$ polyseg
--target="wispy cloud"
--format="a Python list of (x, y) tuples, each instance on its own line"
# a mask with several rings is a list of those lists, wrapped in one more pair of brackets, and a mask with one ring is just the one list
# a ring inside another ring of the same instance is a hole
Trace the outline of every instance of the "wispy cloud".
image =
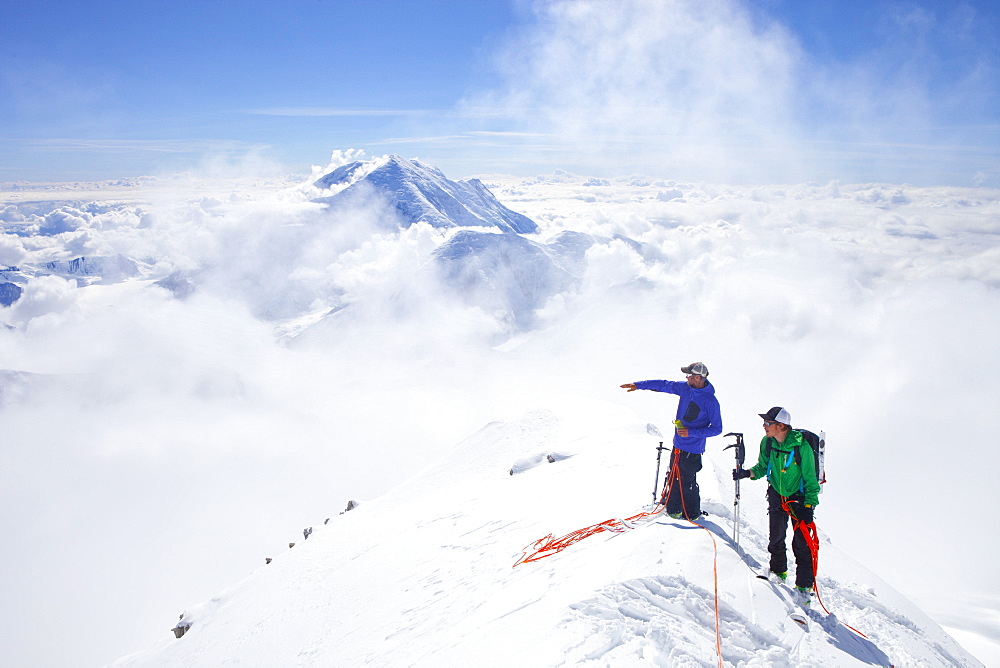
[(502, 140), (508, 143), (523, 141), (536, 141), (543, 140), (547, 141), (560, 142), (561, 138), (557, 134), (548, 133), (513, 131), (496, 131), (483, 130), (445, 135), (435, 135), (386, 138), (370, 144), (374, 145), (415, 144), (432, 144), (436, 145), (481, 143), (485, 140)]
[(378, 146), (401, 144), (448, 144), (460, 142), (467, 138), (467, 135), (457, 134), (453, 135), (423, 136), (399, 137), (386, 138), (371, 143), (371, 145)]
[(467, 135), (482, 137), (498, 137), (514, 139), (537, 139), (552, 138), (555, 136), (549, 133), (529, 132), (507, 131), (472, 131)]
[(182, 154), (227, 151), (247, 151), (265, 149), (268, 145), (231, 140), (207, 140), (120, 139), (65, 138), (45, 138), (41, 139), (0, 139), (0, 144), (17, 145), (39, 150), (56, 151), (109, 152), (135, 153), (141, 152)]
[[(575, 154), (573, 166), (614, 171), (618, 167), (721, 181), (760, 182), (825, 178), (898, 180), (943, 177), (939, 156), (957, 145), (970, 159), (947, 167), (955, 183), (979, 170), (997, 171), (995, 132), (985, 141), (975, 130), (983, 101), (996, 94), (996, 85), (983, 75), (997, 58), (952, 81), (941, 73), (942, 52), (930, 37), (948, 29), (951, 11), (944, 9), (886, 22), (884, 40), (854, 63), (818, 61), (788, 27), (740, 0), (714, 0), (700, 4), (666, 0), (608, 3), (597, 0), (550, 0), (536, 3), (534, 22), (510, 37), (496, 62), (504, 84), (471, 93), (457, 106), (462, 116), (481, 130), (502, 129), (549, 135)], [(842, 143), (845, 156), (864, 144), (868, 163), (862, 171), (853, 160), (838, 162), (812, 148), (824, 140)], [(951, 48), (948, 59), (972, 59), (979, 45)], [(911, 145), (906, 170), (898, 169), (898, 145)]]
[(274, 107), (249, 110), (243, 113), (270, 116), (293, 117), (394, 117), (419, 116), (434, 113), (440, 113), (433, 110), (417, 109), (354, 109), (331, 107)]
[[(790, 147), (797, 139), (797, 125), (791, 113), (796, 49), (787, 32), (772, 26), (758, 27), (738, 4), (729, 1), (708, 3), (650, 2), (608, 3), (587, 1), (539, 3), (535, 24), (511, 40), (497, 61), (506, 82), (505, 87), (468, 96), (461, 107), (472, 118), (490, 116), (507, 121), (505, 129), (559, 137), (564, 147), (575, 146), (582, 159), (600, 163), (629, 150), (632, 168), (658, 168), (682, 165), (691, 172), (713, 170), (726, 176), (751, 166), (757, 174), (778, 162), (785, 164)], [(776, 151), (787, 154), (779, 159), (773, 156)]]

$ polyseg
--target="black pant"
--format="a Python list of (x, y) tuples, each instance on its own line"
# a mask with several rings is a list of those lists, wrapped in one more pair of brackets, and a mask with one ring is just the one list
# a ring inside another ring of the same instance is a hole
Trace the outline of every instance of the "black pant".
[[(786, 534), (788, 525), (789, 515), (782, 507), (781, 497), (769, 484), (767, 491), (769, 526), (769, 539), (768, 550), (770, 554), (770, 570), (777, 573), (787, 572)], [(796, 529), (793, 519), (793, 529), (792, 550), (796, 563), (796, 574), (795, 583), (797, 587), (813, 588), (814, 582), (812, 554), (801, 529)], [(800, 492), (788, 498), (802, 502), (805, 498)]]
[(682, 513), (689, 519), (697, 519), (701, 516), (700, 493), (696, 477), (697, 473), (702, 469), (702, 454), (691, 453), (674, 448), (671, 455), (670, 473), (668, 477), (668, 485), (669, 489), (666, 501), (666, 511), (671, 514)]

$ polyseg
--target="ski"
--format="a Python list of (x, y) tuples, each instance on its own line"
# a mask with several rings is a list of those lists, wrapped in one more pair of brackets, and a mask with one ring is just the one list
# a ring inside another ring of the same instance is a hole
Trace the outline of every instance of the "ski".
[(809, 616), (816, 614), (810, 609), (809, 599), (803, 600), (798, 593), (791, 588), (786, 581), (779, 578), (777, 574), (769, 570), (765, 570), (754, 574), (756, 578), (766, 581), (774, 592), (785, 604), (788, 611), (788, 619), (796, 623), (796, 627), (809, 632)]

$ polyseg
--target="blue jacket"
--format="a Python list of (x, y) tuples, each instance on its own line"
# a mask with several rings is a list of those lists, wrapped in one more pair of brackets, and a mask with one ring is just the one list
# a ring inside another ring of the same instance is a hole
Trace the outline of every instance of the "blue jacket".
[(705, 387), (700, 389), (693, 388), (684, 381), (648, 380), (635, 383), (636, 389), (649, 390), (679, 395), (676, 417), (689, 432), (689, 436), (683, 438), (674, 431), (673, 446), (680, 450), (698, 454), (704, 453), (707, 438), (720, 435), (723, 430), (720, 405), (715, 395), (715, 390), (711, 383), (706, 381)]

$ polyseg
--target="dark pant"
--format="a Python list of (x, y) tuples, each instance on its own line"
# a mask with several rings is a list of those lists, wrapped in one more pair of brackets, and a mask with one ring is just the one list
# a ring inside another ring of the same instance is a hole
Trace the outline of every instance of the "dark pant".
[[(767, 491), (769, 526), (769, 539), (768, 550), (770, 554), (770, 570), (777, 573), (787, 572), (786, 534), (790, 516), (782, 507), (781, 497), (769, 484)], [(792, 520), (793, 528), (792, 550), (796, 563), (796, 573), (795, 584), (799, 587), (811, 588), (814, 584), (813, 561), (811, 552), (801, 529), (795, 529), (796, 521)], [(804, 496), (800, 493), (788, 498), (802, 502)]]
[(697, 473), (702, 469), (702, 454), (691, 453), (674, 448), (671, 455), (671, 467), (668, 479), (668, 492), (666, 500), (666, 511), (671, 514), (682, 513), (689, 519), (697, 519), (701, 516), (700, 493), (696, 477)]

